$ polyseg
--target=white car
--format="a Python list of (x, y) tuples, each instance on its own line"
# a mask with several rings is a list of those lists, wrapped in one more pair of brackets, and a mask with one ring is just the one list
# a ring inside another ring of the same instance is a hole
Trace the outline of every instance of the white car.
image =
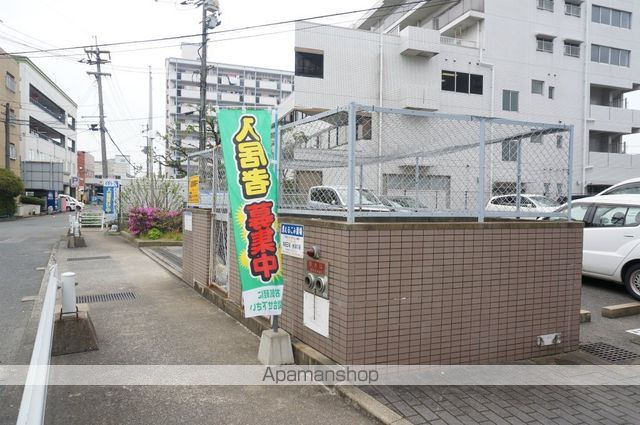
[[(314, 186), (309, 189), (308, 198), (309, 206), (317, 209), (344, 210), (347, 206), (347, 195), (348, 191), (347, 186)], [(356, 188), (355, 193), (354, 206), (357, 211), (382, 212), (393, 211), (387, 206), (371, 191), (365, 188)]]
[(64, 194), (60, 194), (59, 197), (61, 200), (64, 199), (66, 200), (66, 210), (69, 211), (81, 210), (83, 209), (85, 205), (83, 202), (76, 199), (68, 195)]
[[(585, 222), (583, 245), (583, 275), (616, 282), (623, 283), (630, 295), (636, 299), (640, 300), (640, 195), (624, 195), (594, 196), (573, 201), (571, 211), (571, 219)], [(567, 212), (567, 205), (563, 205), (557, 212)], [(549, 220), (562, 220), (558, 216)]]
[(631, 194), (640, 194), (640, 178), (633, 178), (618, 183), (612, 186), (597, 194), (596, 196), (610, 195)]
[[(550, 213), (556, 211), (560, 205), (556, 201), (541, 195), (527, 194), (522, 194), (520, 197), (520, 212), (529, 214), (532, 213)], [(485, 210), (489, 212), (517, 212), (517, 194), (509, 194), (492, 197), (487, 204)]]

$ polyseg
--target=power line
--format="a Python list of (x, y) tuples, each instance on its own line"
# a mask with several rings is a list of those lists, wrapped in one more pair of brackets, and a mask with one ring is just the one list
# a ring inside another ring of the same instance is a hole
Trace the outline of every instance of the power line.
[[(368, 8), (315, 16), (310, 17), (279, 21), (269, 23), (247, 26), (208, 32), (207, 35), (213, 35), (236, 32), (294, 23), (318, 19), (322, 19), (340, 16), (383, 9), (414, 5), (422, 3), (426, 3), (429, 7), (440, 6), (457, 2), (459, 0), (445, 0), (437, 2), (430, 2), (427, 0), (420, 0), (407, 2), (401, 5), (391, 5)], [(198, 37), (202, 36), (202, 33), (162, 37), (148, 39), (130, 40), (118, 42), (104, 43), (97, 46), (99, 47), (105, 47), (156, 42)], [(79, 45), (64, 47), (26, 51), (10, 52), (0, 53), (0, 56), (21, 55), (36, 53), (49, 53), (59, 51), (85, 49), (97, 47), (94, 45)]]
[[(135, 173), (137, 168), (139, 168), (139, 167), (135, 165), (129, 160), (128, 155), (125, 155), (114, 140), (111, 135), (109, 131), (105, 128), (105, 131), (111, 141), (114, 145), (118, 151), (125, 159), (133, 169), (134, 173)], [(106, 157), (104, 160), (106, 161)]]

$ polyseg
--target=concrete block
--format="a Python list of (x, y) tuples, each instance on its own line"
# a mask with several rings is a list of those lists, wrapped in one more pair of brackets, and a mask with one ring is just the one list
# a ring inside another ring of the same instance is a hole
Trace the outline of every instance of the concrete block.
[(290, 335), (281, 329), (276, 332), (270, 329), (262, 331), (258, 355), (258, 360), (265, 365), (277, 365), (294, 364), (293, 354)]
[(580, 323), (586, 323), (591, 322), (591, 315), (590, 311), (581, 309), (580, 312)]
[(603, 317), (612, 318), (616, 318), (640, 314), (640, 303), (626, 303), (617, 305), (602, 307), (601, 313)]
[(78, 236), (80, 237), (73, 236), (69, 236), (67, 240), (67, 247), (70, 248), (74, 248), (85, 247), (87, 246), (83, 236)]
[(56, 314), (54, 324), (54, 331), (52, 351), (53, 356), (91, 351), (98, 349), (97, 336), (89, 314), (89, 309), (87, 304), (78, 304), (78, 315), (70, 314), (60, 317), (61, 305), (56, 305)]

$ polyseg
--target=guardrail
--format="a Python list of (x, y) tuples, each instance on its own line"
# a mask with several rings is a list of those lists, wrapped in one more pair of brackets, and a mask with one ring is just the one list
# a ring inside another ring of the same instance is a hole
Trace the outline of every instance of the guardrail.
[(49, 378), (49, 366), (52, 346), (56, 293), (59, 283), (57, 264), (52, 264), (48, 270), (49, 276), (39, 323), (28, 372), (16, 425), (28, 425), (43, 424), (46, 404), (47, 387)]

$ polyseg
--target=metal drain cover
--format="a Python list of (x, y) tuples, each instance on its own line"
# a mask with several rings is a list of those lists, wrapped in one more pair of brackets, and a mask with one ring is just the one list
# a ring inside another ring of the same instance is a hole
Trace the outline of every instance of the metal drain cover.
[(580, 345), (580, 350), (581, 350), (594, 355), (604, 360), (614, 363), (640, 358), (640, 354), (635, 353), (603, 342), (597, 342), (588, 344)]
[(98, 294), (80, 295), (76, 296), (76, 303), (82, 304), (85, 303), (111, 302), (116, 301), (127, 301), (136, 299), (136, 293), (129, 291), (125, 292), (106, 294)]
[(94, 260), (107, 259), (111, 259), (111, 256), (94, 256), (92, 257), (80, 257), (68, 258), (67, 261), (75, 261)]

